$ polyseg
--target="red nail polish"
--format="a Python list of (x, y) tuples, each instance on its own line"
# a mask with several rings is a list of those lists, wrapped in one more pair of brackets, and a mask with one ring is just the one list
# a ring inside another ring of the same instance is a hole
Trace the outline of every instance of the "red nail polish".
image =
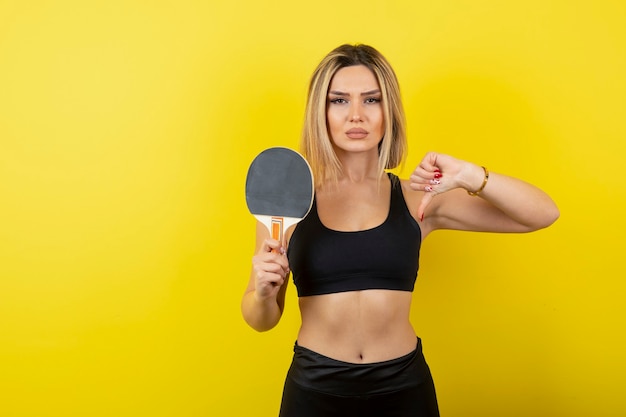
[(424, 213), (422, 213), (422, 215), (420, 217), (420, 221), (423, 221), (424, 217)]
[(439, 169), (435, 169), (434, 172), (440, 173), (441, 171)]
[(434, 178), (437, 179), (442, 177), (442, 174), (441, 174), (437, 172), (436, 174), (435, 172)]

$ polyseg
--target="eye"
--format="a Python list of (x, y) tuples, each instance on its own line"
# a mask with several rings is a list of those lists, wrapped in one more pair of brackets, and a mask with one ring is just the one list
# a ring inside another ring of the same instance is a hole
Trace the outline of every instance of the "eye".
[(343, 104), (348, 103), (346, 102), (348, 101), (343, 98), (333, 98), (335, 99), (330, 99), (330, 103), (335, 104)]
[(364, 102), (367, 104), (373, 104), (380, 103), (381, 101), (381, 99), (377, 97), (368, 97), (370, 98), (366, 98)]

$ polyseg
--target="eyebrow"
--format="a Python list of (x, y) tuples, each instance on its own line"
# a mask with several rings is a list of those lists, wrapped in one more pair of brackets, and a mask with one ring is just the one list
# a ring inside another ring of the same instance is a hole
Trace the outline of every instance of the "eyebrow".
[[(351, 95), (349, 93), (335, 90), (332, 90), (327, 94), (331, 95), (342, 96), (347, 96)], [(359, 95), (364, 96), (379, 94), (381, 93), (380, 89), (374, 89), (376, 90), (372, 90), (364, 92)]]

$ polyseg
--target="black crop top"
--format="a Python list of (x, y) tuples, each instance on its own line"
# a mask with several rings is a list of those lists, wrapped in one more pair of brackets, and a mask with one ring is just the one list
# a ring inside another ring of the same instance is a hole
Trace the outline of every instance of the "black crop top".
[(371, 289), (383, 289), (407, 291), (413, 291), (419, 265), (419, 255), (421, 240), (421, 231), (419, 225), (411, 215), (406, 205), (399, 180), (394, 174), (388, 174), (392, 184), (390, 208), (386, 220), (380, 225), (371, 229), (352, 232), (337, 231), (325, 227), (319, 219), (315, 202), (308, 216), (297, 225), (290, 240), (287, 255), (299, 297)]

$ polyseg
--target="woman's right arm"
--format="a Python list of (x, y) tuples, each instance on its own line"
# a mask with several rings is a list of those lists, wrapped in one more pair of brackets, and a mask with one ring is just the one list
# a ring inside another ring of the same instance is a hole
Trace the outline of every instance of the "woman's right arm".
[(272, 329), (279, 322), (284, 308), (285, 296), (289, 273), (289, 268), (285, 250), (278, 241), (270, 238), (267, 228), (257, 221), (256, 234), (256, 249), (252, 261), (252, 269), (248, 285), (242, 299), (241, 308), (244, 319), (251, 327), (258, 331), (266, 331)]

